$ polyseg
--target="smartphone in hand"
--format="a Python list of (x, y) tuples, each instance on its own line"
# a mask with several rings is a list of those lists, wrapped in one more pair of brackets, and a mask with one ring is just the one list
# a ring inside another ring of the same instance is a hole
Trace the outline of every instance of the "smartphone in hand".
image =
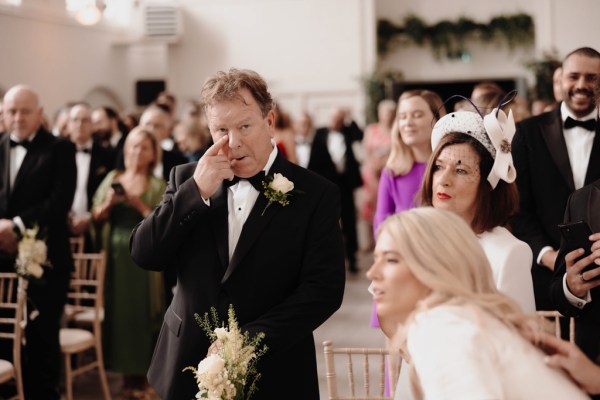
[(111, 187), (117, 195), (125, 195), (125, 191), (124, 188), (121, 183), (117, 182), (113, 182), (111, 185)]
[[(580, 248), (584, 249), (584, 254), (580, 258), (588, 256), (591, 254), (591, 247), (593, 242), (589, 240), (589, 237), (592, 233), (588, 224), (584, 221), (571, 222), (573, 223), (559, 224), (558, 226), (565, 243), (566, 254), (567, 253)], [(591, 264), (582, 270), (582, 272), (599, 267), (595, 264)], [(594, 279), (600, 279), (600, 277), (598, 277)]]

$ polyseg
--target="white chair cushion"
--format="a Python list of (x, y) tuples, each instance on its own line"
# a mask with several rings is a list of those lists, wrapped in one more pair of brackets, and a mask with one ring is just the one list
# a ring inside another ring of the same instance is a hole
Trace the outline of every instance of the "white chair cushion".
[(62, 328), (60, 331), (60, 339), (61, 351), (65, 353), (74, 353), (79, 352), (85, 350), (94, 346), (94, 338), (93, 333), (89, 331), (84, 329)]
[(0, 359), (0, 382), (5, 382), (14, 377), (15, 375), (15, 371), (14, 367), (12, 363), (6, 360), (2, 359)]

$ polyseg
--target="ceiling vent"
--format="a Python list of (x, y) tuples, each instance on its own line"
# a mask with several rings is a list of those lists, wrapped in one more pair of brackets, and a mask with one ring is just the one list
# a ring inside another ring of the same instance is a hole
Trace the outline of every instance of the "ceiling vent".
[(145, 38), (173, 43), (177, 42), (181, 37), (183, 29), (181, 11), (178, 6), (163, 4), (145, 4), (144, 13)]

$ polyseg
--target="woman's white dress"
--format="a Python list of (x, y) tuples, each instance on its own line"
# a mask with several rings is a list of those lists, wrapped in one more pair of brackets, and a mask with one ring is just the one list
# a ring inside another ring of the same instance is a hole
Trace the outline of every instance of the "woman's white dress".
[(477, 235), (491, 266), (494, 280), (499, 291), (518, 302), (523, 312), (530, 314), (536, 312), (531, 273), (532, 257), (532, 252), (529, 246), (515, 237), (506, 229), (502, 227), (495, 227), (493, 230)]
[(441, 305), (417, 314), (408, 328), (407, 347), (420, 382), (425, 399), (462, 399), (466, 400), (497, 399), (522, 400), (539, 399), (567, 399), (571, 400), (590, 399), (563, 372), (547, 366), (544, 361), (545, 355), (514, 330), (510, 328), (489, 314), (473, 307)]

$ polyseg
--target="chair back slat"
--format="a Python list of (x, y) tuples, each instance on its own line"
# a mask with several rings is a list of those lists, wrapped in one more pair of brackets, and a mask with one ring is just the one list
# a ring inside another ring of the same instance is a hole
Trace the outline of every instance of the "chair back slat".
[(15, 273), (3, 272), (0, 275), (0, 339), (12, 340), (12, 359), (13, 373), (12, 377), (16, 381), (17, 398), (24, 398), (21, 362), (21, 344), (26, 321), (25, 308), (27, 296), (28, 281)]
[[(390, 400), (392, 396), (385, 396), (386, 376), (389, 372), (390, 389), (393, 393), (399, 373), (399, 361), (391, 364), (387, 349), (379, 348), (335, 348), (330, 340), (323, 342), (325, 359), (326, 377), (329, 396), (329, 400), (356, 400), (360, 399), (381, 400)], [(344, 363), (347, 375), (347, 390), (339, 391), (337, 378), (336, 367)], [(336, 355), (344, 355), (343, 360), (336, 361)]]
[(87, 311), (92, 311), (99, 314), (104, 305), (103, 298), (106, 261), (106, 255), (104, 251), (99, 253), (79, 253), (73, 254), (74, 268), (70, 282), (70, 288), (67, 294), (67, 303), (66, 308), (73, 314), (79, 313)]
[[(536, 316), (552, 323), (554, 328), (554, 333), (557, 338), (561, 338), (562, 336), (561, 320), (567, 318), (557, 311), (536, 311)], [(571, 343), (575, 343), (575, 319), (572, 317), (568, 318), (569, 322), (569, 340)]]

